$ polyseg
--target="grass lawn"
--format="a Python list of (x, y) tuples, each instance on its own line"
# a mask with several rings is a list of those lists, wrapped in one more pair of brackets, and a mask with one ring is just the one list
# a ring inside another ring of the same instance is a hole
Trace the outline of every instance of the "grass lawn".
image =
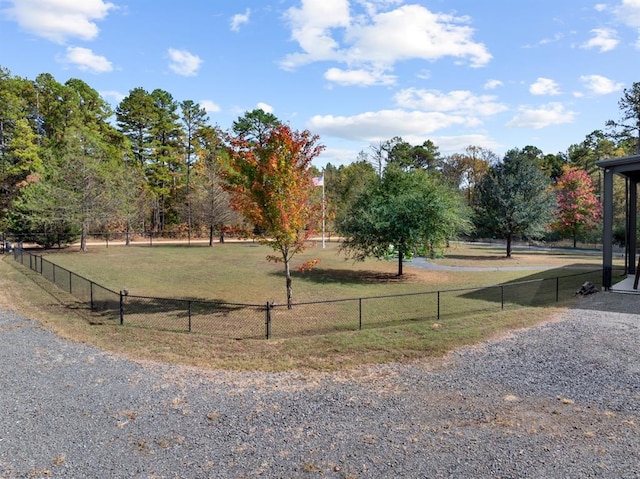
[[(516, 328), (527, 327), (549, 318), (571, 302), (553, 303), (550, 307), (482, 310), (466, 315), (451, 315), (439, 321), (404, 322), (376, 328), (291, 338), (232, 340), (201, 334), (177, 333), (141, 328), (92, 323), (73, 299), (36, 274), (16, 265), (7, 257), (0, 265), (0, 306), (15, 309), (70, 339), (84, 342), (137, 359), (168, 361), (209, 368), (252, 369), (278, 371), (292, 368), (330, 370), (370, 363), (411, 360), (427, 356), (440, 356), (455, 347), (480, 341)], [(73, 248), (45, 254), (45, 258), (115, 291), (128, 288), (132, 295), (199, 299), (260, 304), (270, 301), (285, 302), (284, 265), (265, 261), (271, 250), (250, 242), (228, 243), (211, 248), (201, 245), (108, 246), (90, 246), (90, 252), (80, 253)], [(553, 277), (601, 267), (601, 256), (569, 251), (516, 250), (512, 259), (504, 258), (504, 249), (482, 246), (454, 245), (447, 249), (445, 258), (434, 262), (457, 266), (490, 267), (490, 271), (469, 272), (424, 270), (405, 263), (405, 276), (397, 278), (397, 262), (370, 260), (359, 264), (343, 258), (336, 243), (328, 243), (324, 249), (318, 244), (293, 260), (294, 301), (299, 302), (479, 287), (534, 278)], [(297, 265), (315, 257), (321, 260), (312, 272), (302, 273), (295, 271)], [(551, 270), (502, 271), (498, 268), (543, 265)], [(578, 277), (574, 290), (585, 280)]]
[[(285, 278), (282, 264), (265, 261), (265, 257), (273, 252), (269, 249), (251, 242), (229, 243), (212, 247), (175, 245), (135, 246), (91, 246), (88, 252), (80, 253), (74, 248), (46, 253), (45, 258), (86, 278), (115, 291), (127, 288), (132, 295), (209, 300), (242, 303), (263, 304), (267, 301), (286, 302)], [(461, 288), (486, 286), (525, 278), (562, 275), (570, 272), (494, 271), (460, 272), (426, 270), (413, 267), (410, 261), (404, 264), (404, 276), (397, 277), (397, 261), (379, 261), (374, 259), (356, 263), (346, 259), (338, 250), (338, 243), (328, 243), (324, 249), (318, 244), (292, 260), (294, 302), (300, 302)], [(497, 247), (454, 245), (447, 249), (445, 258), (433, 261), (444, 265), (484, 267), (495, 269), (511, 267), (536, 266), (554, 268), (575, 267), (600, 269), (602, 256), (581, 254), (570, 251), (545, 252), (534, 250), (516, 251), (511, 259), (504, 257), (504, 250)], [(316, 258), (321, 262), (310, 272), (299, 273), (296, 268), (304, 262)]]

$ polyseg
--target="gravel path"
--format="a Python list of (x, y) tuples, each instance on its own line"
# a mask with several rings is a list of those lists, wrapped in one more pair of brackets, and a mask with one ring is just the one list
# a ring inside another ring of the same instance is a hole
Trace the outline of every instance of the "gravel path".
[(426, 360), (407, 365), (383, 365), (334, 374), (294, 372), (277, 374), (206, 371), (163, 364), (135, 363), (88, 346), (63, 340), (28, 320), (0, 311), (0, 477), (21, 478), (242, 478), (247, 477), (412, 478), (627, 478), (640, 477), (640, 315), (640, 296), (600, 293), (582, 299), (578, 307), (543, 325), (453, 353), (441, 360)]

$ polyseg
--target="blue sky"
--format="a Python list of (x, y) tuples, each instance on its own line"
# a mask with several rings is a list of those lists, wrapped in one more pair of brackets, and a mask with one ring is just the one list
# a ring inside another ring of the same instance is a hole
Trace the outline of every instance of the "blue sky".
[(314, 164), (347, 164), (374, 145), (398, 135), (413, 145), (431, 139), (444, 155), (463, 151), (467, 145), (486, 147), (501, 155), (510, 148), (535, 145), (546, 153), (561, 153), (610, 119), (620, 119), (618, 104), (623, 89), (640, 80), (640, 0), (612, 0), (604, 3), (581, 0), (203, 0), (0, 0), (0, 65), (19, 76), (33, 79), (40, 73), (50, 73), (60, 82), (79, 77), (101, 93), (114, 107), (132, 88), (165, 89), (178, 101), (190, 99), (206, 107), (211, 122), (226, 130), (246, 111), (261, 107), (297, 129), (308, 129), (319, 136), (326, 149)]

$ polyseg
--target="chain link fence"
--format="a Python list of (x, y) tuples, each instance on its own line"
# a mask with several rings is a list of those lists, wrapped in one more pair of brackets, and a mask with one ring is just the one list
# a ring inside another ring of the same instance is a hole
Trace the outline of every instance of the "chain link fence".
[(508, 283), (480, 288), (466, 288), (415, 293), (295, 303), (290, 306), (266, 302), (262, 304), (229, 303), (225, 302), (150, 297), (130, 295), (125, 291), (113, 291), (23, 249), (15, 248), (13, 254), (16, 261), (40, 274), (59, 288), (71, 294), (92, 311), (117, 324), (181, 332), (191, 332), (236, 339), (259, 338), (280, 338), (373, 328), (429, 321), (436, 325), (451, 318), (463, 318), (474, 314), (487, 313), (517, 308), (547, 305), (574, 297), (582, 284), (589, 281), (599, 288), (602, 280), (601, 269), (587, 270), (561, 276)]

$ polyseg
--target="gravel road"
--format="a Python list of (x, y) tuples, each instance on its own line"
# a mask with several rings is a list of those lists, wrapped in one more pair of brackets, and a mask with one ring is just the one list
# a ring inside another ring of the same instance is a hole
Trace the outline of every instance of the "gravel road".
[(577, 307), (542, 325), (455, 352), (442, 359), (368, 367), (339, 373), (293, 372), (275, 374), (208, 371), (165, 364), (132, 362), (89, 346), (66, 341), (41, 328), (38, 323), (0, 311), (0, 478), (244, 478), (260, 476), (271, 478), (323, 477), (334, 478), (640, 478), (640, 315), (640, 296), (601, 292), (582, 299)]

